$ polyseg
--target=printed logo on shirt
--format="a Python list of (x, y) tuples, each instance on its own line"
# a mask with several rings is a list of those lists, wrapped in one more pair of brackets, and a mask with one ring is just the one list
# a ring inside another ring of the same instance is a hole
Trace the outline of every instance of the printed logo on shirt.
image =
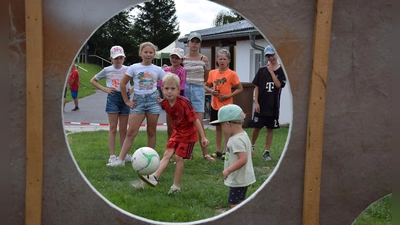
[(227, 82), (227, 80), (224, 76), (223, 78), (214, 80), (215, 87), (214, 90), (220, 90), (222, 85)]
[(274, 82), (267, 82), (266, 85), (267, 92), (272, 92), (272, 91), (274, 88)]
[(148, 71), (143, 71), (145, 72), (141, 72), (138, 74), (139, 82), (139, 90), (152, 90), (156, 84), (156, 79), (154, 75)]

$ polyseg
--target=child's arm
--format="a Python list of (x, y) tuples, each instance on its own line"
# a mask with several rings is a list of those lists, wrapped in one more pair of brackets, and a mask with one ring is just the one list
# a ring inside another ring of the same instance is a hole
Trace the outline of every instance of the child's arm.
[(111, 88), (105, 87), (99, 84), (98, 80), (94, 77), (90, 80), (90, 83), (98, 89), (103, 91), (104, 92), (108, 93), (112, 93), (116, 90), (113, 88)]
[(200, 134), (201, 140), (201, 142), (202, 146), (207, 147), (210, 143), (206, 137), (205, 134), (204, 130), (199, 120), (197, 118), (194, 122), (195, 125), (199, 134)]
[(243, 87), (241, 83), (239, 82), (236, 86), (236, 87), (235, 91), (230, 94), (220, 94), (218, 97), (218, 99), (222, 102), (228, 99), (232, 98), (237, 95), (243, 91)]
[[(136, 103), (135, 103), (128, 98), (128, 94), (124, 91), (121, 91), (121, 93), (123, 100), (127, 106), (128, 105), (131, 109), (132, 108), (136, 106)], [(125, 74), (121, 80), (120, 85), (120, 89), (122, 90), (126, 90), (126, 85), (130, 80), (132, 78)]]
[(237, 154), (238, 158), (238, 160), (234, 163), (228, 167), (229, 168), (223, 170), (222, 174), (225, 180), (232, 172), (233, 172), (243, 167), (247, 162), (247, 153), (245, 152), (238, 152), (234, 154)]

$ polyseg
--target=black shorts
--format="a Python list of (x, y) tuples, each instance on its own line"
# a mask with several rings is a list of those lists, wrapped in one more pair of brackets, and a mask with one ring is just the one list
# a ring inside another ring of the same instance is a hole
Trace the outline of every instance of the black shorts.
[(278, 116), (262, 116), (262, 115), (258, 113), (254, 113), (254, 116), (251, 125), (251, 127), (256, 128), (263, 128), (264, 126), (268, 128), (269, 129), (276, 129), (280, 128)]
[(249, 186), (245, 186), (247, 187), (230, 187), (229, 192), (228, 199), (228, 203), (231, 204), (236, 205), (245, 200), (246, 198), (246, 193)]
[[(210, 115), (210, 122), (217, 120), (218, 120), (218, 111), (220, 110), (216, 110), (211, 107), (209, 108), (211, 108)], [(219, 124), (210, 124), (215, 126), (217, 125), (221, 125)]]

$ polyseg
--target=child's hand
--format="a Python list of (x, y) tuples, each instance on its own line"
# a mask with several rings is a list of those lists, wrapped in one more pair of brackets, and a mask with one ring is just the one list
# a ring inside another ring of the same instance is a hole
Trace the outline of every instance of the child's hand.
[(108, 88), (108, 87), (104, 89), (104, 93), (105, 92), (109, 94), (113, 94), (115, 92), (115, 88)]
[(258, 103), (255, 103), (254, 106), (255, 112), (260, 113), (260, 107)]
[(201, 143), (203, 147), (207, 147), (210, 143), (207, 138), (206, 139), (205, 137), (201, 139)]
[(161, 103), (164, 99), (159, 97), (158, 95), (157, 102), (157, 103)]
[(210, 93), (214, 96), (215, 96), (219, 95), (219, 91), (214, 90)]
[(224, 179), (226, 180), (228, 177), (230, 173), (230, 171), (226, 169), (224, 169), (222, 173)]
[(134, 87), (130, 87), (132, 88), (129, 88), (128, 93), (128, 95), (131, 95), (134, 91)]
[(273, 70), (271, 65), (269, 64), (268, 63), (267, 68), (271, 75), (272, 75), (274, 71)]
[(131, 108), (132, 108), (136, 107), (137, 103), (133, 101), (129, 100), (124, 103), (129, 106)]
[(223, 102), (224, 101), (230, 98), (231, 97), (229, 97), (226, 95), (219, 95), (218, 97), (219, 101)]

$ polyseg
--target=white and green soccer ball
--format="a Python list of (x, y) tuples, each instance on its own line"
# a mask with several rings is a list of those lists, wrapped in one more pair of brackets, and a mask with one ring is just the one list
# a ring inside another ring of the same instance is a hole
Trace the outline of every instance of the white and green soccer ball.
[(158, 169), (160, 162), (160, 158), (158, 154), (153, 148), (147, 147), (142, 147), (138, 149), (137, 149), (132, 156), (132, 166), (134, 170), (134, 171), (142, 175), (149, 175), (153, 173)]

